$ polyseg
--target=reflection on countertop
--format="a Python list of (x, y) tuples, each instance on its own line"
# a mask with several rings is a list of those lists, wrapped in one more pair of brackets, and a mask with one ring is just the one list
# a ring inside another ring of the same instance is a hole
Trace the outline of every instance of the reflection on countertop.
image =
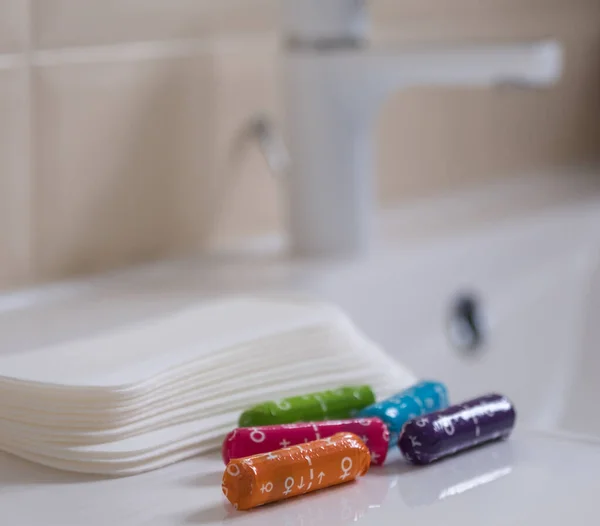
[(411, 470), (411, 476), (405, 477), (398, 476), (395, 480), (396, 486), (405, 504), (410, 507), (427, 506), (446, 499), (456, 497), (507, 476), (513, 472), (513, 455), (510, 441), (504, 441), (493, 444), (482, 446), (467, 453), (438, 462), (428, 466)]
[(375, 511), (381, 508), (388, 495), (390, 487), (390, 479), (386, 476), (367, 476), (356, 481), (329, 488), (328, 489), (272, 504), (242, 513), (231, 509), (223, 521), (223, 524), (256, 524), (257, 515), (260, 514), (261, 522), (269, 523), (271, 518), (276, 523), (285, 526), (309, 526), (313, 525), (342, 526), (360, 521), (367, 516), (371, 517)]

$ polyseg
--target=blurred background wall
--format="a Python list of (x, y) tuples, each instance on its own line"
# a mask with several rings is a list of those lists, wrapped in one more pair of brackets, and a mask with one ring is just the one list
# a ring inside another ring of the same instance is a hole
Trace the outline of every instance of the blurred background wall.
[[(217, 240), (271, 231), (281, 225), (280, 191), (257, 152), (250, 153), (237, 174), (226, 168), (232, 138), (252, 114), (263, 110), (279, 118), (277, 54), (277, 0), (0, 0), (0, 288), (16, 287), (200, 250)], [(524, 91), (504, 88), (487, 91), (422, 89), (397, 94), (387, 104), (377, 125), (379, 194), (382, 205), (391, 205), (475, 182), (505, 178), (558, 165), (593, 162), (600, 158), (600, 0), (371, 0), (375, 40), (390, 45), (421, 39), (445, 40), (456, 39), (499, 40), (556, 37), (566, 46), (566, 71), (559, 85), (549, 91)]]

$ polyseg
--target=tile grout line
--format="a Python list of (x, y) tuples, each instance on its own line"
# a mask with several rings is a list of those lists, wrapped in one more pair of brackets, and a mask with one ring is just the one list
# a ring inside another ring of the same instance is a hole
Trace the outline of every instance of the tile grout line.
[(27, 99), (27, 144), (26, 149), (28, 153), (26, 168), (28, 176), (28, 241), (29, 247), (28, 282), (35, 282), (38, 278), (38, 256), (36, 228), (37, 220), (37, 167), (36, 144), (36, 127), (37, 119), (35, 113), (35, 97), (33, 63), (34, 45), (33, 0), (27, 0), (27, 46), (23, 55), (26, 79)]
[(175, 39), (144, 41), (124, 42), (100, 45), (87, 45), (49, 49), (36, 49), (34, 42), (33, 20), (30, 13), (28, 44), (27, 49), (21, 52), (0, 54), (0, 69), (9, 69), (26, 65), (38, 66), (42, 67), (72, 63), (83, 63), (116, 61), (121, 62), (170, 58), (188, 57), (205, 54), (245, 51), (254, 46), (258, 49), (275, 46), (277, 42), (276, 34), (252, 35), (245, 37), (208, 37), (192, 39)]

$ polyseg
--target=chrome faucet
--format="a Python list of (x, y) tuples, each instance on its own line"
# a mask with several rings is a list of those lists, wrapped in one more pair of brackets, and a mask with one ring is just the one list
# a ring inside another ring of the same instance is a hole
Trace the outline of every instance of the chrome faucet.
[(286, 138), (292, 163), (287, 184), (290, 238), (293, 254), (309, 256), (345, 256), (365, 252), (369, 246), (373, 208), (373, 121), (382, 101), (396, 90), (420, 86), (472, 86), (486, 87), (508, 83), (529, 86), (549, 86), (561, 75), (562, 63), (561, 45), (553, 41), (482, 46), (446, 46), (378, 51), (368, 48), (368, 8), (364, 0), (283, 0), (284, 74), (284, 100), (286, 112)]

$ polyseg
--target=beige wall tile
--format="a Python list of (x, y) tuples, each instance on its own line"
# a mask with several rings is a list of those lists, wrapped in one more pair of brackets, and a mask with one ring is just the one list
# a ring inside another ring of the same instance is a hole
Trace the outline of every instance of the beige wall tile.
[(600, 25), (594, 29), (594, 34), (585, 33), (584, 26), (580, 25), (580, 34), (563, 33), (562, 39), (566, 54), (564, 75), (557, 86), (550, 90), (535, 91), (499, 90), (494, 93), (491, 122), (493, 129), (492, 142), (495, 146), (491, 160), (495, 173), (513, 173), (529, 169), (600, 160), (600, 61), (589, 60), (595, 56), (600, 57)]
[(396, 31), (404, 37), (410, 31), (432, 37), (436, 27), (444, 27), (437, 34), (449, 38), (496, 40), (546, 38), (551, 36), (561, 41), (566, 50), (565, 69), (560, 82), (552, 88), (536, 90), (509, 88), (497, 88), (483, 92), (471, 90), (419, 90), (396, 94), (386, 105), (379, 122), (378, 128), (380, 195), (386, 202), (398, 202), (405, 198), (436, 192), (458, 185), (519, 174), (526, 170), (571, 163), (600, 160), (600, 60), (600, 3), (589, 8), (568, 10), (550, 10), (541, 14), (525, 13), (492, 17), (479, 17), (479, 22), (464, 18), (430, 23), (427, 30), (420, 31), (419, 24), (398, 24)]
[(220, 173), (220, 215), (213, 239), (224, 240), (234, 236), (255, 234), (270, 230), (281, 224), (282, 185), (275, 175), (270, 172), (255, 143), (246, 144), (237, 148), (232, 148), (241, 132), (252, 118), (259, 114), (265, 114), (275, 125), (279, 126), (282, 112), (279, 91), (277, 44), (272, 38), (220, 48), (215, 57), (218, 106), (216, 137), (216, 152)]
[(29, 26), (28, 3), (26, 0), (0, 0), (0, 53), (13, 52), (25, 49), (28, 45)]
[(109, 44), (123, 42), (200, 37), (223, 32), (239, 33), (272, 30), (275, 26), (277, 0), (88, 0), (31, 0), (35, 32), (38, 45), (44, 48), (67, 46)]
[(122, 265), (169, 256), (199, 245), (207, 237), (212, 213), (212, 154), (214, 118), (213, 68), (211, 55), (176, 59), (79, 63), (41, 67), (34, 73), (35, 105), (37, 117), (36, 225), (35, 236), (38, 253), (38, 271), (45, 279), (101, 270)]
[(571, 10), (598, 6), (598, 0), (370, 0), (369, 5), (371, 15), (376, 25), (393, 25), (402, 24), (410, 17), (418, 17), (437, 18), (446, 20), (459, 18), (466, 19), (488, 17), (504, 16), (527, 11), (542, 14), (551, 10), (562, 9)]
[(31, 247), (30, 240), (30, 180), (28, 147), (29, 117), (28, 83), (27, 72), (23, 69), (0, 69), (0, 154), (0, 288), (20, 285), (30, 278)]
[(376, 136), (378, 154), (377, 159), (378, 193), (381, 203), (389, 204), (436, 189), (450, 187), (458, 180), (463, 183), (480, 179), (489, 173), (489, 159), (492, 148), (490, 122), (492, 96), (485, 90), (470, 90), (416, 89), (395, 96), (385, 104), (380, 114)]

